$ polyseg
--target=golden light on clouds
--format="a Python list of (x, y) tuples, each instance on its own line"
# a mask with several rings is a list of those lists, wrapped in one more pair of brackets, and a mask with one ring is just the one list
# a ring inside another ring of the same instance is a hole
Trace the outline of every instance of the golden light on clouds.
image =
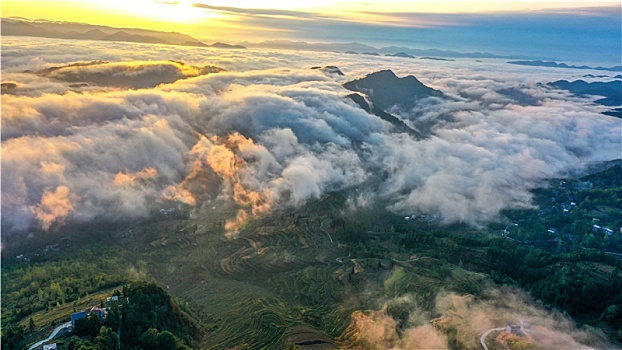
[(593, 7), (596, 6), (609, 6), (620, 5), (616, 2), (578, 1), (542, 1), (532, 0), (510, 1), (484, 0), (477, 1), (463, 0), (435, 0), (413, 1), (377, 0), (371, 1), (342, 1), (337, 5), (335, 9), (340, 10), (369, 12), (377, 12), (392, 13), (401, 12), (424, 13), (466, 13), (489, 12), (516, 11), (534, 11), (547, 9), (566, 8)]
[(503, 2), (488, 0), (473, 1), (451, 0), (396, 1), (392, 0), (340, 0), (336, 1), (320, 0), (293, 1), (287, 0), (250, 1), (244, 0), (60, 0), (54, 1), (32, 0), (2, 0), (2, 17), (17, 17), (86, 23), (124, 28), (138, 28), (185, 33), (206, 41), (233, 40), (248, 40), (252, 41), (279, 38), (281, 34), (305, 33), (300, 24), (325, 22), (329, 23), (346, 22), (399, 27), (423, 28), (455, 25), (445, 21), (402, 15), (406, 13), (473, 13), (519, 11), (525, 12), (549, 9), (571, 9), (606, 5), (619, 6), (616, 2), (563, 1), (542, 1), (528, 0)]
[(71, 190), (65, 186), (58, 186), (54, 191), (47, 189), (42, 196), (39, 204), (30, 208), (32, 212), (40, 223), (44, 230), (48, 230), (54, 223), (63, 221), (74, 209), (71, 198)]
[[(478, 20), (470, 15), (505, 13), (525, 14), (534, 13), (549, 13), (577, 14), (583, 11), (587, 13), (598, 7), (609, 6), (614, 11), (619, 11), (620, 3), (610, 2), (568, 1), (542, 1), (528, 0), (503, 2), (488, 0), (471, 1), (461, 0), (423, 0), (419, 1), (391, 0), (339, 0), (335, 1), (321, 0), (293, 1), (271, 0), (267, 1), (225, 0), (62, 0), (53, 1), (33, 0), (3, 0), (1, 4), (3, 17), (17, 17), (86, 23), (121, 28), (137, 28), (175, 32), (191, 35), (196, 39), (208, 43), (219, 41), (238, 43), (263, 41), (275, 39), (317, 41), (362, 41), (377, 36), (372, 28), (438, 28), (461, 27), (472, 25), (469, 21)], [(367, 27), (367, 31), (354, 27), (359, 24)], [(394, 34), (385, 34), (395, 39)], [(317, 38), (328, 34), (327, 38)], [(411, 40), (403, 36), (402, 40)]]
[(326, 15), (339, 17), (346, 14), (374, 12), (387, 13), (403, 12), (440, 13), (506, 11), (530, 11), (555, 8), (570, 8), (620, 5), (614, 2), (566, 1), (539, 1), (531, 0), (498, 2), (490, 0), (478, 1), (455, 0), (415, 1), (375, 0), (368, 1), (352, 0), (329, 1), (323, 0), (292, 1), (276, 0), (256, 2), (258, 1), (234, 0), (230, 1), (172, 0), (67, 0), (52, 1), (31, 0), (3, 0), (2, 5), (3, 17), (20, 16), (34, 19), (38, 18), (102, 24), (143, 24), (151, 22), (184, 24), (205, 22), (215, 19), (226, 19), (231, 15), (221, 11), (198, 8), (192, 5), (199, 4), (245, 9), (271, 9), (305, 11)]
[(214, 0), (203, 2), (213, 6), (236, 7), (250, 9), (273, 9), (306, 11), (328, 15), (338, 15), (349, 12), (383, 12), (387, 13), (404, 12), (427, 13), (466, 13), (500, 11), (533, 11), (546, 9), (591, 7), (602, 6), (618, 6), (620, 2), (610, 1), (560, 0), (539, 1), (535, 0), (516, 0), (512, 1), (482, 0), (477, 1), (465, 0), (421, 0), (415, 1), (397, 0), (339, 0), (335, 1), (321, 0), (290, 1), (284, 0), (255, 1), (243, 0)]

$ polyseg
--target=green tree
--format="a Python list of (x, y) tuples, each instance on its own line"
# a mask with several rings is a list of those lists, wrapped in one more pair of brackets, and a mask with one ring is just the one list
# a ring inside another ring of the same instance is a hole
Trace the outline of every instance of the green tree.
[(99, 333), (101, 322), (99, 315), (94, 313), (85, 318), (79, 319), (75, 321), (75, 326), (74, 330), (77, 336), (95, 336)]
[(584, 236), (583, 241), (584, 246), (588, 248), (596, 248), (598, 244), (597, 243), (596, 237), (591, 233), (589, 234)]
[(159, 334), (157, 329), (153, 328), (151, 328), (144, 332), (140, 339), (141, 344), (144, 349), (149, 350), (154, 350), (158, 349), (158, 340), (157, 338)]
[(106, 327), (102, 327), (99, 334), (94, 341), (96, 345), (103, 349), (110, 350), (119, 350), (119, 346), (120, 344), (119, 339), (116, 333), (110, 328)]
[(611, 305), (601, 314), (600, 319), (602, 320), (613, 326), (622, 326), (622, 305)]
[(2, 328), (1, 347), (4, 350), (20, 350), (24, 348), (24, 329), (21, 325), (17, 324), (8, 324)]
[(111, 328), (114, 332), (118, 331), (120, 321), (121, 311), (117, 303), (112, 303), (105, 321), (105, 325)]
[(73, 336), (67, 340), (65, 344), (67, 350), (77, 350), (82, 344), (82, 340), (77, 336)]
[(157, 347), (158, 349), (167, 350), (175, 350), (177, 347), (177, 338), (171, 332), (167, 331), (163, 331), (157, 335)]

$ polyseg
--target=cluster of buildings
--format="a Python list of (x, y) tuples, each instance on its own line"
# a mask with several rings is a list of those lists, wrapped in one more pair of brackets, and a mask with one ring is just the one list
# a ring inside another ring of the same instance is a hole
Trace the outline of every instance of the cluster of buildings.
[(571, 201), (572, 202), (565, 202), (561, 204), (562, 210), (565, 213), (569, 213), (570, 210), (575, 209), (577, 205), (575, 202)]
[(72, 327), (76, 328), (75, 327), (75, 321), (86, 318), (91, 315), (98, 315), (102, 321), (106, 318), (107, 314), (106, 310), (96, 306), (93, 306), (90, 310), (86, 311), (78, 312), (71, 314), (71, 321)]
[(526, 332), (530, 329), (530, 324), (527, 322), (521, 322), (519, 323), (507, 323), (505, 331), (508, 333), (514, 334), (520, 336), (524, 336)]
[[(72, 327), (75, 327), (75, 321), (81, 319), (87, 318), (89, 316), (94, 314), (99, 316), (100, 320), (104, 321), (107, 317), (107, 313), (106, 309), (95, 306), (93, 306), (90, 310), (78, 312), (71, 314), (71, 321)], [(119, 303), (120, 299), (119, 296), (114, 295), (116, 296), (106, 297), (106, 305), (109, 306), (113, 303)]]
[(160, 213), (164, 215), (169, 215), (173, 214), (176, 210), (176, 209), (172, 207), (173, 208), (166, 208), (160, 209)]
[[(592, 226), (592, 230), (595, 232), (599, 232), (599, 231), (609, 236), (612, 236), (614, 231), (611, 229), (607, 227), (604, 227), (598, 224), (600, 220), (595, 218), (591, 220), (595, 223)], [(620, 233), (622, 233), (622, 227), (620, 227)]]
[(428, 215), (424, 214), (419, 216), (415, 214), (414, 214), (410, 216), (405, 216), (404, 219), (408, 221), (411, 220), (416, 220), (419, 218), (420, 218), (428, 222), (431, 222), (437, 219), (438, 217), (435, 215)]
[[(38, 256), (45, 255), (52, 252), (57, 252), (61, 250), (59, 244), (55, 244), (53, 245), (48, 245), (39, 253), (33, 253), (32, 256)], [(30, 262), (31, 261), (31, 257), (27, 256), (24, 254), (20, 254), (16, 256), (16, 259), (19, 260), (26, 262)]]

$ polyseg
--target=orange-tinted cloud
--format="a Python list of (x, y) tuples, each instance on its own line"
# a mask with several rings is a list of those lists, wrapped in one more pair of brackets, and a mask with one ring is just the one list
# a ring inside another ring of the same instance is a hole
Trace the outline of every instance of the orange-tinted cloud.
[(236, 160), (233, 152), (229, 148), (224, 145), (214, 145), (209, 151), (206, 159), (209, 166), (220, 176), (227, 179), (231, 178), (234, 176), (236, 168)]
[(135, 173), (127, 172), (120, 172), (115, 175), (113, 182), (115, 186), (120, 187), (133, 187), (140, 183), (149, 182), (155, 180), (158, 174), (157, 170), (153, 167), (149, 167)]
[[(520, 290), (505, 287), (484, 289), (483, 298), (477, 298), (472, 295), (461, 295), (441, 291), (436, 297), (435, 305), (429, 310), (420, 306), (410, 294), (385, 301), (385, 307), (378, 311), (355, 311), (351, 317), (351, 321), (342, 338), (349, 348), (360, 346), (365, 349), (448, 349), (450, 343), (461, 349), (481, 349), (480, 336), (486, 331), (493, 328), (504, 327), (508, 324), (525, 322), (531, 325), (528, 336), (522, 339), (539, 348), (587, 349), (592, 347), (599, 348), (609, 348), (605, 337), (596, 332), (577, 328), (570, 319), (556, 312), (549, 312), (534, 304), (532, 300)], [(387, 311), (390, 307), (407, 312), (407, 318), (398, 322)]]
[(231, 231), (237, 231), (239, 228), (243, 227), (250, 218), (251, 217), (246, 210), (242, 209), (240, 209), (237, 213), (235, 218), (227, 220), (224, 226), (226, 230)]
[(53, 191), (49, 190), (49, 189), (44, 192), (38, 205), (32, 207), (31, 209), (36, 218), (40, 223), (41, 227), (45, 230), (47, 230), (56, 222), (62, 222), (74, 209), (71, 198), (71, 192), (69, 188), (65, 186), (59, 186)]
[(162, 193), (161, 198), (169, 201), (180, 202), (187, 205), (192, 206), (196, 205), (196, 200), (191, 192), (179, 186), (170, 185), (165, 188)]

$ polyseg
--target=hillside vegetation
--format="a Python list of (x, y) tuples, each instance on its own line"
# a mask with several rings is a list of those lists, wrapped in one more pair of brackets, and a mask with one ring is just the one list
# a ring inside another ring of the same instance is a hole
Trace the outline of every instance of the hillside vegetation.
[[(292, 349), (378, 347), (364, 331), (386, 319), (393, 335), (391, 346), (406, 346), (408, 333), (428, 328), (451, 348), (477, 347), (486, 325), (497, 326), (513, 321), (489, 312), (481, 327), (457, 321), (466, 317), (454, 308), (461, 303), (473, 308), (487, 301), (493, 306), (505, 303), (495, 290), (506, 288), (523, 289), (547, 312), (561, 311), (572, 316), (580, 325), (604, 331), (612, 341), (622, 342), (622, 255), (622, 204), (622, 178), (619, 164), (608, 169), (580, 179), (558, 179), (534, 193), (535, 209), (507, 211), (498, 221), (481, 226), (462, 224), (444, 225), (438, 217), (424, 213), (409, 214), (407, 219), (378, 207), (349, 210), (344, 195), (335, 192), (295, 210), (283, 210), (251, 220), (237, 232), (227, 232), (222, 225), (237, 209), (214, 202), (208, 207), (173, 216), (161, 215), (140, 222), (124, 223), (94, 231), (72, 230), (55, 237), (36, 235), (29, 243), (7, 244), (3, 256), (2, 273), (3, 343), (18, 336), (20, 328), (34, 341), (28, 321), (32, 314), (48, 312), (115, 285), (126, 285), (122, 293), (131, 301), (122, 307), (121, 348), (161, 348), (164, 341), (181, 348)], [(114, 325), (104, 325), (86, 345), (105, 349), (114, 332)], [(68, 339), (64, 346), (77, 349), (78, 340)], [(526, 317), (534, 317), (535, 309), (525, 307)], [(147, 280), (157, 284), (137, 283), (125, 284), (131, 280)], [(41, 248), (58, 244), (44, 255)], [(444, 306), (447, 300), (454, 300), (450, 309)]]

